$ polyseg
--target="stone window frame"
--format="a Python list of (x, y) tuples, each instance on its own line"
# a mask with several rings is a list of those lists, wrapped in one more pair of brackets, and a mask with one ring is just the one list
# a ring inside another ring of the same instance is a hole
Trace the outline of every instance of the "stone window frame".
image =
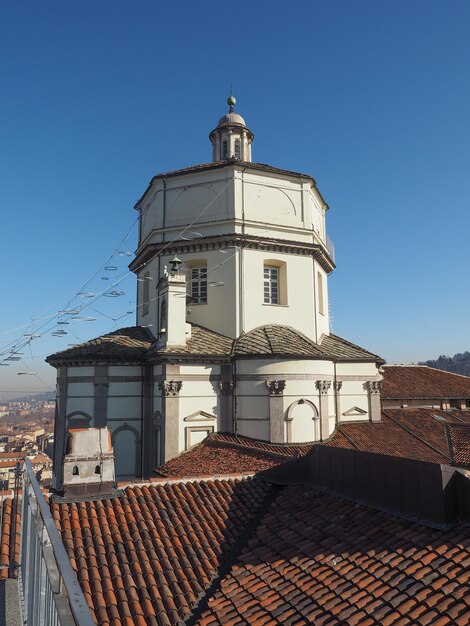
[[(265, 259), (263, 262), (263, 304), (269, 306), (288, 306), (287, 293), (287, 266), (286, 262), (275, 259)], [(273, 282), (271, 276), (266, 276), (267, 269), (268, 271), (276, 270), (277, 299), (275, 302), (272, 296), (272, 286)], [(268, 292), (266, 292), (266, 286), (268, 286)]]
[[(188, 272), (189, 270), (188, 293), (192, 298), (191, 305), (204, 305), (208, 304), (208, 268), (207, 259), (198, 259), (187, 262)], [(205, 269), (205, 276), (201, 276), (201, 271)]]
[(185, 451), (192, 449), (196, 444), (190, 445), (190, 439), (191, 433), (196, 432), (206, 432), (208, 436), (215, 432), (215, 425), (204, 425), (202, 426), (187, 426), (185, 429)]

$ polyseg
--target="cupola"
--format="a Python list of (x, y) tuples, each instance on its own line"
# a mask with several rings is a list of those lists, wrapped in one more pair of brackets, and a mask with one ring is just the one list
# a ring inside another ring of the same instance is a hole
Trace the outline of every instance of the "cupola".
[(252, 132), (247, 127), (244, 118), (233, 110), (237, 101), (234, 96), (230, 95), (226, 102), (229, 106), (229, 110), (219, 121), (216, 128), (210, 133), (209, 138), (213, 146), (212, 157), (212, 161), (218, 161), (232, 159), (251, 162), (251, 146), (254, 136)]

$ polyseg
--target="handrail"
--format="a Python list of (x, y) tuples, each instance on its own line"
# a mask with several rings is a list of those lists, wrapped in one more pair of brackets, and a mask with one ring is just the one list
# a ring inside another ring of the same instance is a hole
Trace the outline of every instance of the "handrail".
[(62, 626), (95, 626), (88, 606), (59, 534), (47, 503), (41, 491), (30, 462), (27, 458), (24, 465), (21, 529), (21, 547), (20, 580), (22, 591), (24, 622), (27, 626), (48, 626), (53, 623)]

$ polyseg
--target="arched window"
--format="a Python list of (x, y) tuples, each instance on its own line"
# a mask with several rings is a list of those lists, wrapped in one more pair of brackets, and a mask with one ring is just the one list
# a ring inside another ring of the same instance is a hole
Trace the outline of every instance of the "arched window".
[(228, 159), (228, 142), (227, 140), (223, 140), (222, 147), (222, 159)]
[(234, 148), (234, 155), (236, 159), (240, 159), (241, 151), (241, 143), (240, 139), (236, 139), (235, 141)]
[(95, 474), (96, 474), (100, 475), (101, 473), (101, 469), (100, 465), (97, 465), (95, 468)]
[(73, 466), (72, 473), (74, 476), (78, 476), (79, 474), (79, 470), (78, 466), (74, 465), (76, 466)]

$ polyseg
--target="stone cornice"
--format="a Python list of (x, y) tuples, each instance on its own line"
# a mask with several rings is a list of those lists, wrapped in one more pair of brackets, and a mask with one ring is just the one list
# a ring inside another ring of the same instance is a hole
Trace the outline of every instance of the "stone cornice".
[(158, 242), (160, 243), (147, 244), (139, 251), (135, 259), (130, 263), (129, 268), (134, 272), (138, 272), (139, 268), (158, 255), (160, 251), (164, 249), (166, 255), (183, 255), (188, 253), (212, 251), (222, 249), (228, 246), (234, 246), (245, 249), (253, 249), (265, 251), (286, 253), (313, 257), (318, 261), (325, 271), (330, 272), (335, 268), (335, 264), (328, 254), (326, 248), (319, 244), (270, 238), (253, 235), (245, 235), (238, 233), (205, 237), (188, 241)]

